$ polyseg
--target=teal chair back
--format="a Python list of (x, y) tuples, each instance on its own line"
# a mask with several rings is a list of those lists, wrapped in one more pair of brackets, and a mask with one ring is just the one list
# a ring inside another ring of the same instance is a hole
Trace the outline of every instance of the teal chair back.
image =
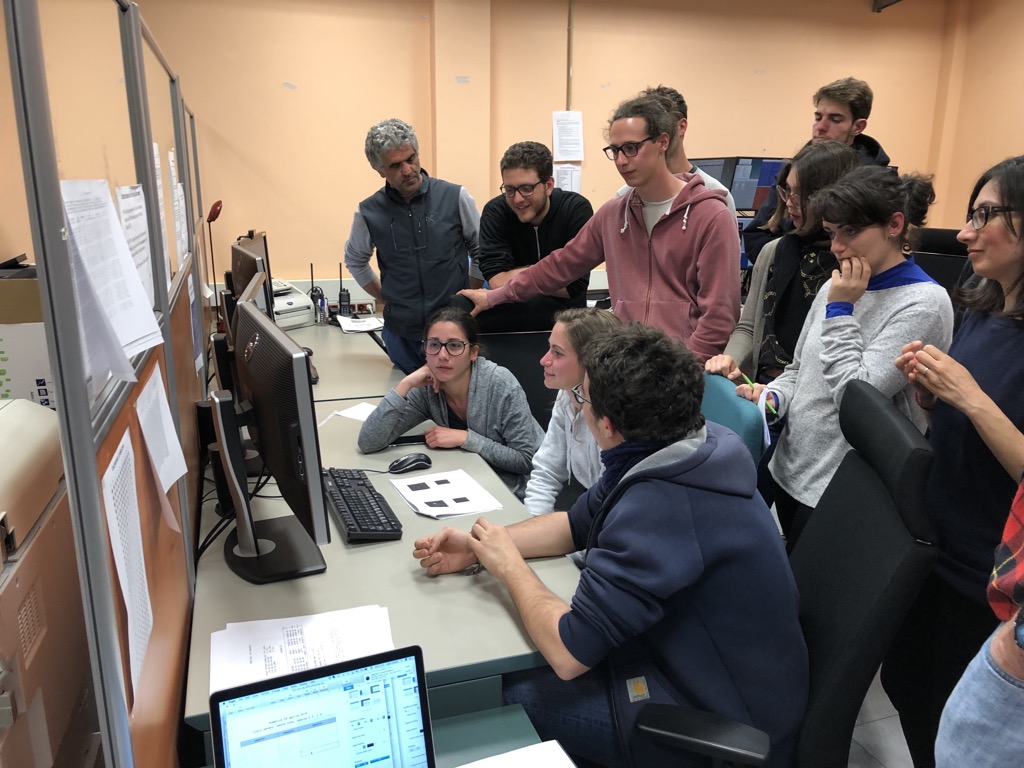
[(764, 448), (764, 428), (762, 416), (756, 404), (736, 394), (736, 383), (722, 376), (705, 373), (705, 385), (702, 403), (702, 411), (706, 419), (725, 426), (737, 434), (748, 448), (756, 465), (760, 461)]

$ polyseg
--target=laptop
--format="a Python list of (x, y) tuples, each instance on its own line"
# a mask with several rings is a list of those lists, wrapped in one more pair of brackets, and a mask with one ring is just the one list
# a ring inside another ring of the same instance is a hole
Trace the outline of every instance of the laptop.
[(422, 653), (417, 645), (244, 685), (211, 694), (210, 709), (215, 767), (222, 768), (311, 768), (346, 766), (387, 766), (397, 768), (435, 768)]

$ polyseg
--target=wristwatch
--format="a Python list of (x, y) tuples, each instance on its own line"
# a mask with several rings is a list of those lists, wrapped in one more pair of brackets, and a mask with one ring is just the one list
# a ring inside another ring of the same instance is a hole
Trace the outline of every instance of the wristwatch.
[(1016, 644), (1024, 652), (1024, 607), (1022, 607), (1018, 610), (1015, 621), (1014, 633)]

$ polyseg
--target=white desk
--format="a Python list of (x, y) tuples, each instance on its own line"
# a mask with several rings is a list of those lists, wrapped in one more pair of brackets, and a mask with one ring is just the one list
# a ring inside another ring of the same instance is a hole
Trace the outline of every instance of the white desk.
[[(222, 542), (215, 543), (198, 564), (184, 716), (187, 723), (201, 731), (209, 731), (208, 713), (210, 633), (224, 628), (227, 622), (301, 615), (372, 604), (388, 607), (395, 646), (418, 644), (423, 648), (434, 717), (448, 716), (480, 707), (473, 703), (487, 698), (489, 707), (499, 705), (501, 673), (543, 665), (543, 659), (532, 644), (505, 589), (487, 573), (429, 578), (411, 555), (414, 539), (449, 525), (467, 530), (476, 518), (469, 516), (441, 522), (413, 514), (385, 475), (369, 475), (404, 524), (402, 540), (346, 546), (332, 525), (334, 540), (322, 549), (327, 565), (326, 573), (287, 582), (258, 586), (241, 581), (224, 563)], [(409, 452), (424, 451), (433, 458), (433, 467), (423, 473), (463, 468), (503, 504), (503, 509), (487, 517), (505, 525), (527, 517), (524, 508), (479, 456), (458, 450), (429, 450), (426, 446), (398, 447), (363, 457), (355, 451), (355, 439), (361, 422), (334, 416), (319, 432), (323, 465), (384, 470), (392, 460)], [(537, 574), (559, 596), (569, 601), (576, 587), (579, 571), (565, 557), (533, 561)], [(318, 404), (318, 422), (326, 418), (337, 404)], [(473, 696), (467, 696), (465, 687), (444, 689), (443, 685), (476, 684)], [(282, 502), (265, 502), (264, 512), (278, 505)]]
[(404, 374), (394, 366), (384, 350), (366, 333), (346, 334), (338, 327), (331, 325), (316, 325), (287, 330), (288, 335), (297, 343), (315, 351), (312, 360), (320, 376), (319, 383), (311, 387), (315, 401), (382, 397), (402, 379)]

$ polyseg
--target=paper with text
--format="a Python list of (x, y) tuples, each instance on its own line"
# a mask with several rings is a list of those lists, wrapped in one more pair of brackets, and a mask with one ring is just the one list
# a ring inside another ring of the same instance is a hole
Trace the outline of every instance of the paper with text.
[(582, 162), (584, 158), (583, 135), (583, 120), (581, 111), (553, 111), (552, 116), (553, 150), (553, 161), (558, 162)]
[(227, 624), (226, 629), (211, 633), (210, 678), (210, 693), (244, 684), (394, 649), (388, 609), (377, 604), (313, 615)]
[(555, 186), (563, 190), (577, 193), (581, 193), (582, 189), (582, 179), (580, 166), (568, 164), (558, 164), (553, 167), (555, 182)]
[(130, 358), (162, 342), (163, 338), (141, 280), (133, 262), (130, 248), (114, 207), (106, 180), (65, 180), (60, 183), (72, 244), (77, 251), (104, 314), (109, 320), (126, 355)]
[(382, 329), (384, 324), (382, 319), (374, 316), (369, 316), (362, 318), (358, 318), (346, 317), (339, 315), (338, 319), (341, 329), (346, 333), (358, 333), (374, 331), (378, 331)]
[(133, 690), (137, 692), (139, 680), (153, 625), (152, 611), (144, 558), (134, 457), (130, 435), (126, 430), (102, 479), (104, 508), (115, 566), (127, 613), (130, 666)]
[(446, 472), (405, 478), (392, 478), (391, 482), (416, 513), (436, 519), (472, 514), (481, 514), (502, 509), (502, 505), (463, 469)]
[(154, 289), (151, 253), (144, 193), (141, 185), (119, 186), (116, 191), (118, 203), (120, 221), (127, 241), (133, 262), (138, 272), (151, 307), (155, 306), (155, 293)]
[[(161, 225), (161, 242), (165, 251), (169, 248), (167, 233), (164, 193), (162, 181), (160, 153), (158, 143), (154, 142), (153, 147), (154, 170), (158, 196), (158, 206)], [(164, 253), (165, 290), (170, 291), (172, 269), (171, 265), (172, 255), (169, 251)]]
[(158, 361), (149, 380), (140, 392), (135, 405), (143, 437), (158, 471), (161, 487), (165, 494), (187, 470), (185, 459), (173, 422), (160, 365)]

